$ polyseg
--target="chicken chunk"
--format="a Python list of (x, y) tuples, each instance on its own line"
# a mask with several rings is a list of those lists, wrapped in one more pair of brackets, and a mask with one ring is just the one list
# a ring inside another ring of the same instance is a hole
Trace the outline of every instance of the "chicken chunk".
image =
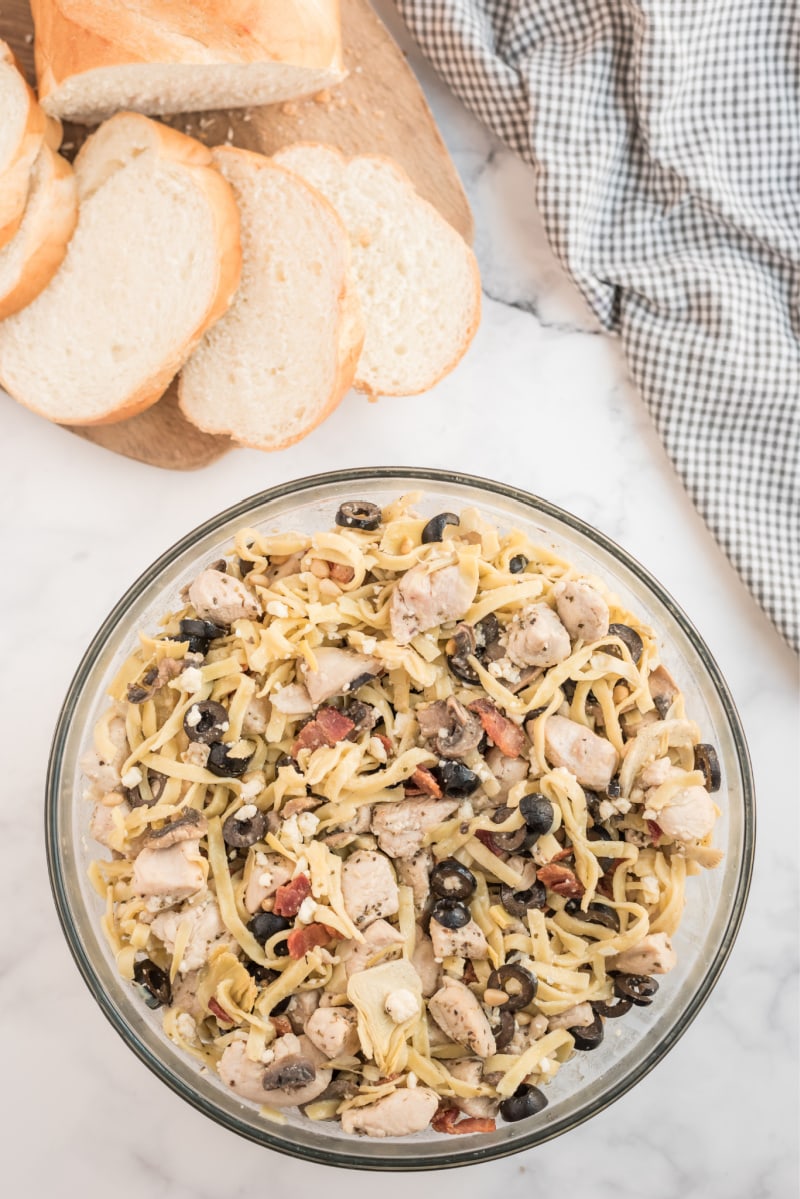
[(608, 959), (607, 966), (608, 970), (617, 970), (627, 973), (647, 975), (668, 973), (678, 962), (667, 933), (650, 933), (634, 946)]
[(295, 683), (280, 687), (273, 692), (271, 699), (274, 708), (285, 715), (294, 716), (311, 715), (314, 707), (307, 689), (303, 684)]
[(411, 962), (420, 978), (423, 996), (427, 998), (434, 994), (441, 984), (441, 971), (440, 964), (437, 960), (431, 939), (418, 930)]
[(172, 1008), (190, 1015), (198, 1025), (208, 1014), (207, 1010), (202, 1006), (197, 994), (200, 977), (200, 970), (193, 970), (186, 973), (178, 973), (172, 983)]
[(240, 1098), (247, 1099), (260, 1105), (264, 1103), (264, 1094), (263, 1079), (265, 1071), (265, 1064), (248, 1059), (245, 1052), (246, 1044), (244, 1040), (235, 1040), (226, 1047), (218, 1063), (218, 1072), (222, 1082), (237, 1094)]
[(714, 827), (716, 811), (713, 801), (704, 787), (697, 785), (682, 788), (675, 792), (664, 805), (657, 809), (655, 819), (664, 834), (678, 841), (685, 842), (701, 840), (709, 834)]
[(356, 1010), (349, 1006), (317, 1008), (306, 1022), (305, 1032), (310, 1041), (329, 1059), (356, 1054), (360, 1047)]
[(435, 1022), (452, 1040), (464, 1045), (481, 1058), (486, 1058), (495, 1053), (495, 1040), (487, 1017), (476, 995), (463, 982), (447, 977), (443, 986), (429, 1000), (428, 1009)]
[[(348, 979), (354, 973), (379, 963), (371, 961), (380, 951), (392, 946), (398, 949), (405, 941), (399, 930), (383, 919), (377, 919), (364, 930), (364, 942), (351, 942), (353, 949), (345, 961), (345, 968)], [(396, 954), (388, 953), (380, 958), (381, 962), (388, 959)]]
[[(495, 1118), (500, 1101), (489, 1096), (479, 1096), (477, 1097), (456, 1097), (454, 1101), (456, 1106), (468, 1116), (479, 1118)], [(460, 1080), (476, 1086), (481, 1083), (483, 1067), (481, 1061), (473, 1058), (466, 1058), (449, 1063), (450, 1073)]]
[(266, 854), (266, 864), (254, 866), (245, 891), (244, 905), (248, 912), (255, 913), (261, 909), (264, 901), (274, 896), (277, 889), (291, 879), (293, 872), (293, 865), (289, 860), (278, 854)]
[(554, 589), (558, 616), (571, 638), (591, 642), (608, 634), (610, 616), (608, 605), (602, 595), (584, 580), (560, 581)]
[(356, 652), (333, 647), (321, 647), (314, 650), (318, 669), (312, 671), (305, 662), (300, 668), (310, 700), (314, 707), (331, 697), (347, 693), (354, 689), (354, 684), (366, 681), (379, 673), (382, 664), (376, 659)]
[(236, 620), (242, 618), (254, 618), (260, 615), (260, 606), (254, 594), (239, 580), (218, 570), (205, 569), (189, 587), (188, 596), (200, 619), (208, 620), (222, 626), (229, 626)]
[(270, 715), (270, 701), (265, 697), (255, 697), (250, 700), (243, 717), (242, 730), (243, 735), (262, 735), (266, 732)]
[(394, 914), (398, 911), (399, 903), (397, 882), (391, 865), (383, 855), (370, 850), (358, 850), (347, 859), (342, 868), (342, 890), (345, 908), (350, 918), (359, 929), (365, 928), (376, 919)]
[(512, 787), (527, 778), (530, 768), (530, 763), (523, 757), (512, 758), (505, 755), (494, 745), (486, 755), (486, 763), (500, 787), (500, 791), (491, 797), (492, 804), (499, 806), (505, 801)]
[(406, 645), (419, 633), (435, 627), (446, 621), (461, 619), (466, 613), (477, 591), (477, 574), (459, 563), (431, 568), (421, 563), (406, 572), (397, 584), (392, 595), (389, 612), (391, 633), (398, 645)]
[(560, 1013), (550, 1016), (547, 1023), (548, 1030), (587, 1027), (594, 1022), (595, 1014), (589, 1002), (584, 1002), (573, 1006)]
[(375, 804), (371, 827), (377, 837), (379, 846), (384, 853), (393, 858), (411, 858), (420, 850), (426, 833), (453, 815), (458, 810), (458, 800), (423, 798), (418, 800), (410, 799), (404, 801)]
[(342, 1130), (349, 1135), (358, 1133), (377, 1138), (406, 1136), (423, 1130), (428, 1126), (438, 1107), (438, 1096), (431, 1090), (421, 1087), (399, 1089), (372, 1104), (351, 1108), (343, 1112), (341, 1118)]
[(102, 803), (96, 803), (91, 817), (89, 830), (93, 839), (106, 848), (112, 850), (116, 848), (112, 841), (117, 830), (117, 825), (114, 813), (118, 811), (122, 817), (127, 816), (131, 810), (127, 802), (123, 800), (112, 808)]
[(143, 848), (135, 860), (131, 885), (134, 892), (141, 895), (169, 897), (176, 903), (196, 893), (205, 886), (208, 873), (208, 861), (200, 853), (198, 840), (186, 840), (163, 849)]
[(181, 909), (164, 911), (158, 914), (152, 922), (153, 933), (163, 942), (170, 955), (174, 952), (179, 931), (187, 921), (190, 928), (189, 938), (184, 950), (179, 968), (182, 973), (198, 970), (207, 962), (211, 949), (222, 942), (232, 943), (232, 939), (224, 926), (216, 899), (209, 895), (205, 900), (194, 905), (186, 904)]
[(550, 715), (545, 723), (545, 754), (548, 761), (553, 767), (563, 767), (571, 772), (582, 786), (602, 791), (606, 789), (617, 769), (618, 755), (612, 744), (579, 723), (558, 715)]
[(402, 885), (412, 887), (415, 912), (418, 916), (422, 911), (430, 893), (429, 877), (433, 864), (433, 854), (429, 848), (421, 848), (410, 858), (401, 858), (396, 861), (396, 867), (398, 882)]
[(120, 771), (130, 751), (128, 747), (125, 720), (116, 716), (108, 722), (108, 738), (115, 751), (113, 758), (103, 757), (96, 748), (87, 751), (80, 759), (80, 767), (84, 774), (92, 781), (99, 792), (105, 794), (118, 789), (121, 783)]
[(507, 636), (506, 656), (517, 667), (533, 666), (548, 667), (563, 661), (571, 652), (570, 636), (555, 611), (545, 603), (538, 603), (526, 608), (512, 619)]
[(455, 956), (472, 959), (481, 960), (488, 958), (488, 945), (484, 933), (473, 919), (458, 929), (447, 928), (433, 918), (430, 923), (430, 934), (436, 960), (440, 961), (449, 956)]

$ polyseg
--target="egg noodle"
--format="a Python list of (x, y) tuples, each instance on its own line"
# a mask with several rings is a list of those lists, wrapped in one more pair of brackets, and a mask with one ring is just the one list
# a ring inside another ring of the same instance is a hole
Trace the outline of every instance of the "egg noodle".
[[(268, 1118), (297, 1103), (311, 1120), (339, 1119), (348, 1131), (372, 1132), (390, 1095), (415, 1089), (434, 1097), (421, 1123), (445, 1131), (490, 1131), (496, 1115), (520, 1118), (504, 1103), (544, 1084), (631, 1001), (647, 1003), (674, 956), (669, 940), (681, 921), (686, 876), (720, 861), (708, 828), (677, 832), (668, 819), (710, 782), (697, 755), (702, 736), (660, 660), (656, 637), (596, 579), (588, 577), (517, 530), (502, 532), (467, 508), (429, 540), (413, 494), (383, 508), (375, 528), (340, 526), (308, 535), (240, 529), (228, 559), (210, 567), (248, 600), (232, 620), (195, 608), (191, 589), (120, 667), (84, 765), (95, 810), (91, 832), (113, 855), (91, 863), (90, 878), (105, 903), (103, 927), (123, 978), (136, 981), (151, 1007), (161, 1002), (166, 1035), (245, 1099), (261, 1103)], [(595, 609), (607, 610), (604, 632), (587, 641), (573, 631), (557, 662), (512, 662), (509, 637), (537, 610), (563, 611), (559, 597), (570, 582), (588, 588)], [(431, 953), (436, 898), (425, 877), (442, 861), (472, 880), (466, 908), (434, 931), (453, 951)], [(364, 863), (386, 859), (392, 900), (377, 912), (383, 940), (369, 934), (377, 910), (356, 910), (347, 864), (356, 853)], [(443, 711), (448, 700), (458, 719), (487, 720), (481, 742), (446, 760), (420, 713)], [(416, 613), (410, 584), (449, 568), (462, 605), (431, 626)], [(353, 686), (309, 703), (311, 681), (324, 675), (320, 650), (333, 646), (370, 664)], [(612, 762), (603, 785), (588, 786), (575, 760), (552, 747), (559, 722)], [(468, 989), (478, 1002), (471, 1029), (442, 1016), (436, 997), (449, 983)], [(333, 1052), (315, 1033), (311, 1012), (339, 1011), (354, 1033)], [(379, 816), (413, 804), (408, 852), (394, 850)], [(220, 704), (223, 769), (192, 730)], [(285, 904), (299, 881), (306, 883), (302, 906), (265, 936), (257, 917)], [(519, 1007), (496, 981), (506, 966), (533, 980), (534, 997)], [(318, 1084), (274, 1070), (284, 1058), (311, 1057)], [(529, 835), (525, 806), (531, 796), (552, 816), (549, 829)], [(214, 635), (194, 642), (180, 623), (216, 620)], [(340, 729), (310, 736), (323, 709), (345, 719)], [(446, 763), (455, 761), (470, 783), (448, 792)], [(509, 724), (519, 739), (514, 753), (502, 750)], [(408, 579), (403, 608), (394, 593)], [(168, 872), (180, 865), (179, 889)], [(397, 633), (411, 610), (408, 634)]]

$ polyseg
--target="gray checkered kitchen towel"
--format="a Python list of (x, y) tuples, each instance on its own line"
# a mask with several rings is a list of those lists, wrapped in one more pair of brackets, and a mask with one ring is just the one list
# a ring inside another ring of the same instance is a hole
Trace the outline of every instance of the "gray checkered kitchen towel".
[(607, 330), (618, 332), (635, 380), (689, 493), (752, 592), (790, 644), (800, 646), (800, 47), (800, 7), (796, 0), (397, 0), (399, 10), (427, 55), (458, 96), (514, 150), (536, 166), (536, 195), (551, 244)]

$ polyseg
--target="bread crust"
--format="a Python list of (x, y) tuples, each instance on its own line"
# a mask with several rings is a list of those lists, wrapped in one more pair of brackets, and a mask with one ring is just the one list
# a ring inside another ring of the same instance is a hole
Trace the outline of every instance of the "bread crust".
[(19, 74), (20, 91), (27, 106), (27, 114), (22, 137), (19, 144), (5, 168), (0, 167), (0, 248), (6, 244), (17, 232), (24, 213), (30, 180), (30, 172), (47, 133), (52, 136), (53, 131), (48, 129), (47, 119), (32, 90), (25, 79), (18, 61), (5, 41), (0, 41), (0, 61), (11, 65)]
[[(40, 412), (53, 422), (86, 427), (117, 422), (139, 414), (157, 401), (211, 324), (221, 316), (230, 304), (239, 284), (242, 258), (238, 208), (231, 188), (214, 166), (210, 150), (195, 139), (139, 114), (121, 113), (107, 121), (93, 137), (97, 136), (114, 122), (132, 121), (140, 124), (137, 131), (150, 139), (156, 153), (179, 164), (191, 174), (197, 187), (205, 194), (211, 212), (217, 247), (217, 272), (211, 297), (201, 320), (186, 340), (165, 359), (160, 368), (115, 408), (93, 417), (77, 418), (71, 413), (59, 418), (48, 412)], [(0, 361), (0, 382), (19, 402), (35, 411), (41, 411), (15, 390), (3, 376)], [(81, 155), (89, 154), (91, 138), (84, 144), (76, 161), (76, 173), (80, 172)]]
[(333, 83), (344, 77), (339, 0), (172, 0), (168, 6), (161, 0), (140, 0), (135, 7), (120, 4), (114, 0), (31, 0), (35, 29), (35, 62), (40, 100), (48, 111), (69, 117), (59, 106), (57, 91), (67, 79), (101, 69), (137, 65), (207, 65), (271, 63), (331, 72)]
[(60, 266), (77, 221), (77, 192), (72, 166), (45, 143), (40, 153), (50, 177), (45, 182), (47, 193), (46, 200), (34, 225), (30, 228), (22, 227), (17, 236), (25, 236), (27, 252), (15, 282), (5, 294), (0, 296), (0, 320), (4, 320), (32, 302), (48, 284)]

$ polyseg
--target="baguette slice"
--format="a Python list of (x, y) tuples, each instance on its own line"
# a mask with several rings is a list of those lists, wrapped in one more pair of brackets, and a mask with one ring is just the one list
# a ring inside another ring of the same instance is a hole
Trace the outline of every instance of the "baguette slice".
[(463, 239), (428, 202), (422, 199), (405, 173), (390, 160), (372, 155), (347, 158), (334, 147), (301, 143), (284, 148), (272, 160), (302, 176), (331, 202), (349, 231), (355, 276), (366, 329), (364, 349), (357, 369), (355, 388), (374, 395), (407, 395), (426, 391), (456, 366), (478, 329), (481, 301), (480, 276), (473, 252)]
[(305, 182), (258, 154), (223, 146), (213, 151), (215, 163), (234, 189), (242, 220), (243, 269), (241, 287), (228, 313), (209, 331), (179, 376), (179, 403), (185, 417), (207, 433), (228, 434), (242, 444), (267, 450), (284, 448), (306, 435), (331, 412), (351, 386), (364, 335), (360, 312), (350, 284), (350, 259), (347, 234), (330, 205)]
[(0, 41), (0, 247), (13, 237), (20, 225), (25, 208), (32, 167), (44, 140), (47, 124), (46, 117), (22, 74), (18, 63), (5, 41)]
[(29, 306), (0, 324), (0, 381), (18, 401), (56, 422), (86, 425), (113, 422), (133, 415), (156, 402), (210, 324), (226, 310), (239, 282), (241, 266), (238, 213), (231, 189), (211, 164), (211, 152), (193, 139), (136, 114), (120, 114), (104, 124), (83, 146), (75, 165), (79, 204), (78, 222), (61, 267), (48, 286)]
[(47, 112), (75, 122), (93, 124), (122, 109), (161, 114), (274, 103), (307, 95), (340, 82), (343, 77), (339, 0), (148, 0), (123, 5), (116, 0), (33, 0), (36, 66), (40, 100)]
[(23, 218), (15, 237), (0, 250), (0, 321), (29, 305), (48, 284), (62, 263), (77, 220), (77, 189), (73, 170), (69, 163), (45, 143), (33, 166), (29, 195)]

